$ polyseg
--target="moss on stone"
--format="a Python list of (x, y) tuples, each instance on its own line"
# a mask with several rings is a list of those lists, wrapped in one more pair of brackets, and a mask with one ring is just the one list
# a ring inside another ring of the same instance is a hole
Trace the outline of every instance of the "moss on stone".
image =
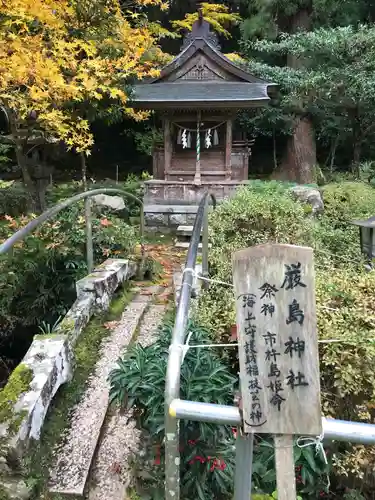
[(60, 338), (62, 335), (62, 333), (52, 333), (48, 334), (38, 334), (34, 336), (34, 340), (42, 340)]
[(30, 367), (20, 363), (11, 374), (7, 383), (4, 388), (0, 390), (0, 423), (10, 422), (11, 431), (16, 432), (24, 416), (20, 413), (14, 413), (14, 406), (21, 394), (27, 391), (33, 378), (33, 373)]
[(71, 334), (72, 330), (74, 330), (75, 324), (74, 319), (70, 318), (66, 318), (58, 325), (57, 334), (62, 335), (67, 335)]

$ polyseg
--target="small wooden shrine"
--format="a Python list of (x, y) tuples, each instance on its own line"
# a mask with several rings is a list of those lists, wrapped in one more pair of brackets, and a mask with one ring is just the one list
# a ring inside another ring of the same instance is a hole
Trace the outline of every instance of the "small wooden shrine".
[(146, 224), (171, 227), (190, 222), (194, 215), (193, 206), (197, 204), (204, 191), (214, 192), (219, 200), (230, 195), (237, 186), (247, 181), (250, 150), (250, 144), (240, 130), (235, 130), (232, 125), (239, 110), (266, 105), (270, 100), (269, 93), (275, 86), (244, 71), (221, 53), (216, 35), (210, 31), (210, 25), (200, 14), (190, 33), (185, 37), (180, 54), (162, 70), (158, 78), (135, 86), (132, 106), (137, 109), (158, 110), (163, 120), (164, 142), (155, 146), (153, 153), (153, 180), (146, 183), (145, 202)]

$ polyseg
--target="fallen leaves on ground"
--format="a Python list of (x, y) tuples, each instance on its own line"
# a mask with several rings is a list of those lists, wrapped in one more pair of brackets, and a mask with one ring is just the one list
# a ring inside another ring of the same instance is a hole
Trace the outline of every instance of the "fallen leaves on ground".
[(150, 245), (145, 245), (145, 253), (159, 263), (163, 268), (163, 272), (161, 278), (161, 286), (167, 287), (171, 285), (173, 275), (176, 270), (179, 270), (186, 254), (185, 253), (177, 252), (173, 245), (162, 244)]
[(114, 329), (118, 326), (119, 322), (114, 320), (115, 321), (110, 321), (103, 324), (103, 326), (107, 329)]

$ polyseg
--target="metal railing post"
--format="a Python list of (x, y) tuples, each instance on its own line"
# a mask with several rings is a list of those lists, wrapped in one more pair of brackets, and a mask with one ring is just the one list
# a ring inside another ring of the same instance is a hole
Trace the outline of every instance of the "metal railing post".
[(237, 428), (236, 447), (235, 484), (234, 491), (234, 500), (248, 500), (251, 498), (252, 486), (252, 474), (253, 454), (254, 436), (253, 434), (247, 435), (243, 435), (240, 427)]
[(88, 274), (92, 273), (94, 266), (94, 256), (93, 243), (92, 220), (92, 206), (90, 198), (85, 198), (85, 210), (86, 232), (86, 250), (87, 264)]
[[(208, 241), (209, 237), (208, 230), (208, 221), (209, 209), (208, 205), (209, 199), (207, 196), (206, 200), (204, 213), (203, 224), (202, 247), (202, 277), (208, 277)], [(207, 281), (203, 280), (202, 286), (205, 290), (209, 284)]]
[[(187, 272), (183, 274), (179, 300), (169, 353), (166, 376), (165, 397), (165, 500), (180, 500), (180, 464), (179, 441), (179, 423), (170, 407), (173, 400), (179, 397), (180, 387), (180, 379), (182, 356), (182, 348), (184, 344), (193, 282), (193, 272)], [(211, 197), (215, 206), (215, 198), (207, 192), (202, 199), (199, 205), (194, 225), (185, 265), (186, 269), (194, 270), (196, 262), (204, 217), (208, 207), (208, 198)]]

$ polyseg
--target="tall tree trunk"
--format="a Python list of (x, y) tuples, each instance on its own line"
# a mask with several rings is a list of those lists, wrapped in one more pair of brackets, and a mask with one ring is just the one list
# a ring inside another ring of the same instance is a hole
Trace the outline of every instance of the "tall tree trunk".
[(314, 168), (316, 164), (316, 152), (314, 132), (312, 125), (311, 120), (307, 118), (301, 118), (296, 125), (293, 136), (288, 139), (285, 156), (282, 165), (287, 172), (286, 180), (290, 180), (304, 184), (312, 183), (314, 180)]
[[(294, 134), (288, 140), (286, 151), (277, 176), (278, 178), (303, 183), (312, 183), (314, 180), (314, 168), (316, 164), (316, 148), (314, 128), (311, 119), (304, 113), (303, 104), (301, 101), (301, 114), (295, 118), (295, 123)], [(312, 3), (310, 0), (309, 5), (298, 11), (292, 18), (290, 32), (293, 33), (300, 31), (310, 31), (312, 23)], [(298, 69), (304, 66), (303, 60), (292, 55), (288, 55), (287, 60), (287, 65), (292, 68)]]

